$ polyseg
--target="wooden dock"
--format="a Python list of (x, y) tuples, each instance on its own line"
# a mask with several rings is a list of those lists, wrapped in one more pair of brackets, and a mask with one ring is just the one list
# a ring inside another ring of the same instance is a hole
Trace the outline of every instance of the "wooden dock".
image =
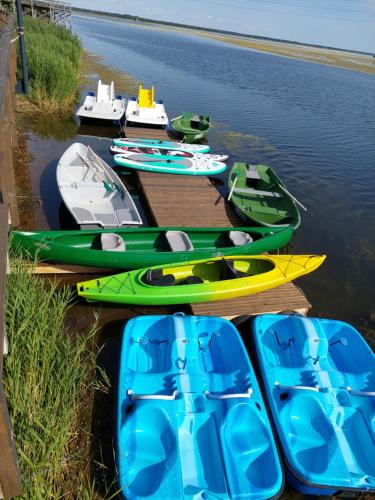
[[(154, 223), (159, 226), (196, 226), (200, 227), (211, 226), (227, 226), (242, 225), (240, 220), (212, 183), (205, 177), (199, 177), (142, 172), (138, 172), (141, 190), (146, 201)], [(305, 315), (311, 306), (309, 302), (302, 291), (292, 283), (288, 283), (280, 287), (257, 294), (229, 300), (190, 305), (192, 313), (198, 315), (212, 315), (224, 317), (230, 319), (238, 316), (280, 312), (285, 310), (296, 311)]]
[[(139, 188), (148, 207), (148, 212), (154, 225), (159, 226), (171, 226), (222, 227), (243, 226), (242, 222), (210, 180), (204, 176), (190, 176), (167, 174), (157, 174), (148, 172), (138, 171)], [(257, 294), (235, 299), (199, 304), (193, 304), (189, 306), (190, 312), (197, 315), (214, 315), (231, 319), (238, 316), (247, 316), (264, 313), (275, 313), (283, 311), (296, 311), (305, 315), (311, 306), (301, 289), (292, 283), (288, 283), (280, 287)], [(32, 272), (48, 275), (54, 273), (69, 279), (69, 275), (76, 274), (85, 275), (114, 273), (109, 270), (67, 265), (56, 265), (40, 263)], [(127, 127), (125, 130), (128, 137), (142, 137), (162, 140), (175, 139), (166, 130), (140, 127)]]
[(156, 225), (161, 226), (190, 226), (205, 227), (209, 226), (226, 227), (237, 225), (244, 225), (207, 177), (164, 174), (158, 174), (139, 171), (140, 188)]
[[(28, 15), (35, 18), (40, 18), (65, 26), (66, 28), (71, 29), (71, 3), (57, 0), (22, 0), (21, 2), (24, 15)], [(0, 9), (15, 14), (16, 12), (16, 0), (0, 0)]]

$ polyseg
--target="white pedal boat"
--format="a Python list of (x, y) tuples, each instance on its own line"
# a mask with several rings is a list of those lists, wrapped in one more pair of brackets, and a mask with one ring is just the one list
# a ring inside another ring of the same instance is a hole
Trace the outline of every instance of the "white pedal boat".
[(132, 153), (128, 155), (116, 154), (114, 157), (115, 164), (120, 167), (153, 172), (174, 174), (191, 175), (215, 175), (223, 172), (226, 168), (226, 164), (221, 162), (206, 158), (206, 155), (202, 155), (198, 158), (187, 158), (175, 156)]
[(80, 143), (74, 143), (63, 154), (57, 166), (57, 183), (64, 202), (81, 229), (104, 228), (111, 228), (132, 225), (141, 225), (142, 221), (134, 202), (124, 185), (116, 174), (91, 148)]
[(145, 147), (134, 147), (114, 146), (110, 146), (110, 152), (113, 154), (120, 154), (129, 157), (135, 153), (149, 155), (163, 155), (179, 157), (195, 159), (208, 159), (217, 161), (224, 162), (228, 159), (228, 155), (211, 154), (203, 153), (195, 153), (186, 151), (162, 149), (157, 148)]
[(167, 126), (169, 122), (163, 102), (160, 100), (155, 103), (154, 96), (154, 86), (150, 89), (144, 89), (141, 84), (139, 87), (138, 99), (134, 97), (128, 99), (125, 115), (126, 123), (154, 125), (165, 127)]
[(114, 84), (113, 80), (110, 85), (103, 84), (99, 79), (98, 84), (97, 96), (94, 92), (88, 92), (83, 103), (77, 111), (76, 116), (85, 119), (90, 119), (109, 120), (119, 122), (122, 120), (125, 112), (125, 100), (119, 95), (115, 95)]
[(135, 147), (155, 147), (159, 149), (166, 149), (175, 150), (186, 151), (194, 153), (206, 153), (210, 151), (210, 146), (206, 144), (190, 144), (172, 141), (143, 138), (135, 138), (128, 137), (124, 138), (118, 138), (113, 140), (112, 143), (114, 146)]

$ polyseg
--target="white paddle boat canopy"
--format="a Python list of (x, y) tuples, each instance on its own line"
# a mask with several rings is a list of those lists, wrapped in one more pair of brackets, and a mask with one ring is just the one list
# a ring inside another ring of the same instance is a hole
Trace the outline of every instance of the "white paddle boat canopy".
[(138, 98), (133, 97), (128, 100), (125, 115), (127, 122), (137, 124), (139, 123), (151, 125), (156, 125), (166, 127), (169, 122), (164, 106), (163, 101), (159, 100), (155, 103), (154, 96), (154, 86), (150, 89), (144, 89), (141, 84), (139, 87)]
[(125, 111), (125, 100), (119, 95), (115, 96), (114, 82), (112, 81), (110, 85), (103, 84), (100, 79), (98, 82), (97, 96), (94, 92), (88, 92), (83, 103), (75, 114), (81, 118), (119, 121), (123, 118)]
[(142, 224), (142, 220), (134, 203), (129, 193), (117, 175), (91, 148), (80, 143), (74, 143), (63, 154), (57, 166), (57, 183), (64, 202), (78, 224), (84, 229), (117, 227)]

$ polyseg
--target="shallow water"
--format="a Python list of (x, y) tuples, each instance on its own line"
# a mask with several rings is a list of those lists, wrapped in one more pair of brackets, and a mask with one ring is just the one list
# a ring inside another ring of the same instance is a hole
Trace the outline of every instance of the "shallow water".
[[(156, 97), (164, 100), (170, 118), (188, 110), (209, 114), (215, 123), (208, 139), (214, 152), (230, 154), (230, 160), (264, 163), (273, 167), (285, 182), (289, 190), (308, 207), (308, 212), (302, 212), (302, 224), (291, 243), (293, 251), (303, 253), (325, 253), (329, 256), (322, 268), (299, 282), (313, 304), (315, 312), (360, 323), (368, 321), (375, 308), (375, 124), (373, 119), (375, 111), (375, 81), (372, 75), (265, 54), (188, 34), (124, 23), (104, 18), (73, 16), (73, 28), (81, 37), (85, 48), (101, 56), (115, 68), (128, 74), (145, 85), (155, 84)], [(83, 127), (71, 122), (71, 128), (61, 125), (66, 135), (52, 134), (55, 138), (42, 139), (40, 129), (30, 133), (29, 148), (35, 159), (30, 166), (34, 195), (41, 195), (47, 220), (39, 219), (40, 225), (57, 227), (66, 220), (59, 209), (60, 201), (54, 176), (57, 159), (71, 142), (78, 140), (90, 144), (108, 161), (108, 139), (101, 139), (92, 135), (112, 136), (114, 130)], [(41, 129), (51, 129), (46, 123)]]

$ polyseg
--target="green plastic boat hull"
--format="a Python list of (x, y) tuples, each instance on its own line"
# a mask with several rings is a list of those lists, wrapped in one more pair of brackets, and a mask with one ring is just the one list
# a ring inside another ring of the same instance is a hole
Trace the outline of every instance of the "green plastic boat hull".
[(263, 165), (254, 165), (236, 162), (233, 166), (228, 178), (228, 189), (230, 193), (230, 200), (239, 216), (246, 222), (250, 222), (268, 227), (286, 227), (290, 226), (294, 229), (298, 228), (301, 222), (300, 214), (296, 205), (285, 186), (275, 173), (270, 167)]
[[(32, 259), (36, 258), (41, 261), (55, 262), (68, 264), (119, 269), (135, 269), (191, 260), (198, 260), (213, 257), (218, 255), (230, 255), (234, 252), (238, 255), (258, 254), (281, 248), (287, 244), (294, 232), (290, 229), (251, 228), (247, 227), (233, 228), (202, 228), (159, 227), (155, 228), (120, 228), (105, 230), (51, 231), (27, 232), (13, 231), (10, 245), (14, 248), (22, 248)], [(167, 238), (167, 231), (169, 235), (183, 232), (191, 243), (193, 250), (183, 251), (172, 251)], [(118, 236), (125, 246), (125, 250), (102, 250), (102, 238), (105, 234)], [(239, 246), (234, 246), (228, 235), (231, 231), (250, 235), (253, 241)]]
[(207, 116), (199, 115), (195, 115), (190, 112), (184, 112), (181, 116), (172, 121), (172, 125), (173, 129), (184, 137), (184, 141), (188, 143), (200, 142), (205, 140), (210, 127), (210, 118)]

